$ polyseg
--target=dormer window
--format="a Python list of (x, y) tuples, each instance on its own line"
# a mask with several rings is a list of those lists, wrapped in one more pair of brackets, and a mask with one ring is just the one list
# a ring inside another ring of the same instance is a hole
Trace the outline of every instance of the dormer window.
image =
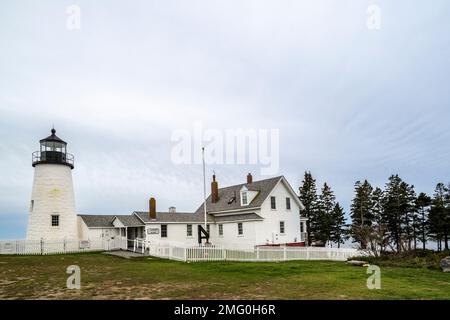
[(240, 189), (239, 194), (239, 202), (241, 206), (246, 206), (250, 205), (255, 198), (258, 194), (258, 191), (254, 190), (249, 190), (244, 186)]
[(244, 190), (241, 194), (242, 201), (242, 205), (247, 205), (248, 203), (247, 192), (245, 191)]

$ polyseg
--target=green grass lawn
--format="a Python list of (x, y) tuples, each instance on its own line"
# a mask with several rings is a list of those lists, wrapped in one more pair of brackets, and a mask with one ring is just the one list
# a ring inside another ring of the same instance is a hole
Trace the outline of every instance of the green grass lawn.
[[(184, 263), (147, 257), (128, 260), (99, 253), (44, 256), (0, 256), (0, 298), (5, 299), (450, 299), (450, 273), (444, 273), (436, 269), (420, 268), (408, 268), (392, 266), (381, 266), (381, 290), (369, 290), (366, 286), (367, 277), (366, 268), (350, 266), (343, 262), (303, 261), (272, 263), (246, 263), (228, 262)], [(81, 290), (66, 289), (66, 268), (70, 265), (78, 265), (81, 269)]]

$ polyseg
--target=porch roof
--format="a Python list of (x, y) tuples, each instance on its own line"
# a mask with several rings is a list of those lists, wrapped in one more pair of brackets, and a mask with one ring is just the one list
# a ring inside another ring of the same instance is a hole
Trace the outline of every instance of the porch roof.
[(144, 222), (143, 224), (138, 218), (133, 215), (90, 215), (82, 214), (84, 215), (77, 215), (83, 220), (87, 227), (92, 228), (114, 228), (113, 222), (115, 218), (120, 220), (124, 226), (129, 227), (140, 226), (144, 226)]

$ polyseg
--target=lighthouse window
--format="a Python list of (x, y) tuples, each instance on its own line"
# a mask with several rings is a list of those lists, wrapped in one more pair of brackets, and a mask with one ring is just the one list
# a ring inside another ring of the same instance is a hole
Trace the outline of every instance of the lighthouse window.
[(31, 200), (30, 208), (30, 212), (33, 212), (34, 206), (34, 200)]
[(52, 215), (51, 218), (51, 225), (54, 226), (59, 226), (59, 215)]

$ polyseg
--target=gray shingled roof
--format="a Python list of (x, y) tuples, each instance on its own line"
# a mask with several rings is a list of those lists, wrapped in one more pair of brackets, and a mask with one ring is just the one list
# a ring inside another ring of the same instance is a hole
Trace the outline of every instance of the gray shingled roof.
[(90, 227), (100, 227), (98, 228), (105, 227), (113, 227), (112, 222), (115, 216), (117, 215), (79, 215), (87, 226)]
[[(138, 215), (140, 219), (145, 222), (204, 222), (204, 216), (203, 212), (199, 213), (189, 213), (177, 212), (173, 213), (165, 212), (156, 212), (156, 220), (151, 220), (148, 212), (133, 212)], [(207, 217), (207, 221), (213, 222), (213, 217), (208, 214)]]
[(116, 216), (117, 218), (124, 226), (129, 227), (144, 226), (144, 224), (139, 218), (134, 215), (130, 215), (124, 216), (126, 215), (119, 215), (121, 216)]
[(216, 223), (227, 222), (239, 221), (246, 220), (263, 220), (263, 218), (257, 214), (255, 213), (246, 213), (244, 214), (232, 215), (220, 216), (216, 215), (214, 218)]
[[(191, 222), (199, 222), (199, 223), (204, 221), (204, 213), (179, 213), (157, 212), (156, 220), (150, 220), (148, 212), (134, 212), (145, 222), (180, 222), (184, 223)], [(255, 213), (244, 213), (244, 214), (221, 216), (213, 216), (209, 214), (207, 216), (207, 221), (212, 223), (215, 222), (228, 222), (246, 220), (263, 220), (263, 218)]]
[(109, 228), (114, 227), (112, 223), (116, 216), (124, 225), (128, 227), (135, 226), (143, 226), (144, 224), (138, 218), (133, 215), (79, 215), (83, 220), (86, 225), (91, 228)]
[[(219, 200), (216, 204), (211, 202), (211, 194), (207, 199), (207, 212), (216, 212), (229, 210), (246, 209), (256, 208), (261, 206), (264, 201), (277, 184), (283, 177), (281, 175), (276, 177), (258, 181), (255, 181), (250, 184), (245, 183), (227, 187), (219, 189)], [(259, 192), (249, 205), (241, 206), (240, 193), (240, 189), (244, 186), (246, 186), (248, 190), (253, 191), (259, 191)], [(203, 212), (203, 202), (200, 207), (196, 211), (196, 213)], [(235, 196), (236, 194), (236, 200), (230, 204), (228, 203), (231, 198)]]

